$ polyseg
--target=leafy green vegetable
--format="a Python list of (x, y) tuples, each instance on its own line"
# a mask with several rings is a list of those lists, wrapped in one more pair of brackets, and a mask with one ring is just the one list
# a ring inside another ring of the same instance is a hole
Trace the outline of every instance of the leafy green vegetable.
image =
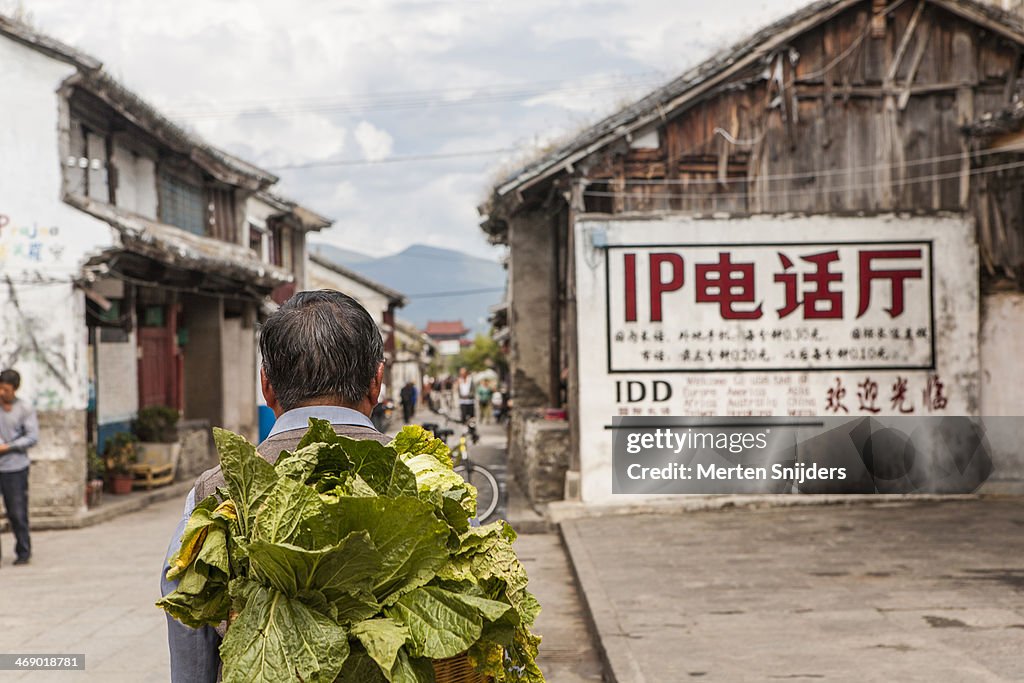
[(329, 618), (311, 609), (303, 603), (271, 588), (256, 584), (249, 590), (238, 618), (230, 627), (221, 646), (224, 683), (277, 683), (290, 680), (332, 682), (337, 677), (349, 653), (346, 629)]
[(358, 441), (338, 435), (327, 421), (310, 419), (310, 427), (294, 451), (282, 451), (273, 466), (240, 436), (219, 429), (214, 433), (227, 486), (196, 506), (167, 574), (179, 583), (175, 591), (156, 603), (175, 618), (194, 628), (233, 619), (221, 647), (224, 681), (357, 681), (361, 683), (430, 683), (435, 679), (431, 660), (466, 654), (477, 670), (493, 677), (497, 683), (538, 683), (544, 680), (535, 663), (539, 638), (529, 631), (540, 606), (527, 588), (527, 576), (512, 547), (516, 534), (505, 522), (470, 528), (476, 508), (476, 490), (453, 471), (448, 447), (420, 427), (406, 427), (386, 446), (372, 440)]
[(243, 535), (248, 535), (249, 523), (262, 502), (279, 478), (273, 467), (256, 453), (255, 447), (239, 435), (214, 427), (214, 439), (220, 458), (222, 470), (230, 497), (234, 502), (238, 511), (239, 521)]
[(400, 649), (410, 638), (410, 633), (408, 627), (392, 619), (381, 617), (363, 621), (353, 625), (351, 629), (351, 635), (358, 639), (365, 649), (367, 653), (380, 667), (385, 672), (389, 672), (394, 668)]
[(270, 543), (258, 540), (249, 544), (247, 548), (254, 575), (293, 598), (303, 591), (312, 590), (319, 591), (329, 603), (348, 594), (364, 594), (370, 588), (382, 565), (381, 556), (374, 548), (365, 532), (353, 532), (338, 544), (320, 550), (312, 551), (284, 543)]
[(360, 476), (378, 495), (392, 497), (417, 495), (417, 482), (415, 476), (405, 463), (400, 460), (396, 452), (392, 449), (372, 440), (357, 441), (344, 437), (340, 437), (346, 453), (352, 462), (354, 472)]
[(479, 639), (483, 624), (479, 610), (467, 604), (452, 593), (436, 587), (421, 587), (399, 599), (393, 609), (386, 612), (409, 627), (413, 643), (411, 650), (413, 655), (440, 659), (454, 656), (464, 651)]
[(450, 450), (441, 439), (434, 438), (433, 434), (422, 427), (417, 425), (404, 426), (389, 444), (398, 453), (413, 455), (431, 454), (443, 464), (447, 464), (451, 468)]

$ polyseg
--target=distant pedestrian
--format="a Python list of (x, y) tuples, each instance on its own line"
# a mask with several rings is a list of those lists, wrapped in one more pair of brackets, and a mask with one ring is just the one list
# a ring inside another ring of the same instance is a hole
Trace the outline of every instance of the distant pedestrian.
[(15, 552), (16, 556), (15, 565), (28, 564), (31, 554), (28, 514), (28, 479), (30, 462), (27, 451), (38, 442), (39, 433), (37, 413), (31, 405), (15, 396), (20, 386), (20, 375), (16, 371), (9, 369), (0, 372), (0, 488), (9, 523), (16, 540)]
[(467, 422), (475, 417), (475, 403), (476, 399), (475, 384), (472, 378), (468, 373), (467, 368), (463, 367), (459, 369), (459, 374), (455, 385), (456, 395), (456, 399), (458, 403), (462, 422)]
[(433, 389), (433, 383), (428, 376), (423, 380), (421, 395), (421, 404), (425, 406), (429, 412), (436, 412), (432, 397)]
[(400, 392), (400, 396), (403, 414), (403, 425), (411, 424), (411, 420), (415, 412), (416, 392), (415, 386), (413, 382), (409, 381), (403, 387)]
[(487, 425), (491, 420), (492, 408), (491, 403), (491, 399), (493, 392), (489, 380), (484, 380), (478, 388), (476, 392), (477, 398), (480, 408), (480, 422)]
[(504, 399), (504, 395), (499, 386), (492, 394), (491, 398), (492, 414), (495, 422), (500, 423), (504, 417), (503, 409)]

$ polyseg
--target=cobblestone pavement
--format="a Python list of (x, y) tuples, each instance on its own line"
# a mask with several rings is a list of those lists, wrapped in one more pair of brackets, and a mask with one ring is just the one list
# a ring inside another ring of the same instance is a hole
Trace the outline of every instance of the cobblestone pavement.
[(602, 668), (592, 638), (588, 632), (584, 614), (564, 549), (557, 534), (525, 534), (519, 536), (515, 544), (516, 551), (527, 570), (530, 580), (529, 587), (541, 603), (543, 609), (533, 629), (543, 637), (537, 663), (550, 683), (579, 683), (602, 680)]
[(11, 566), (13, 552), (5, 555), (0, 575), (0, 653), (85, 653), (86, 672), (0, 672), (0, 680), (15, 680), (37, 683), (52, 681), (152, 682), (169, 680), (165, 617), (153, 604), (159, 597), (159, 572), (169, 539), (181, 514), (184, 500), (169, 500), (100, 525), (79, 529), (33, 533), (33, 562), (27, 566)]
[(1019, 499), (984, 499), (975, 501), (844, 507), (833, 506), (598, 517), (564, 522), (562, 529), (615, 680), (625, 682), (816, 680), (841, 681), (1024, 681), (1024, 503)]

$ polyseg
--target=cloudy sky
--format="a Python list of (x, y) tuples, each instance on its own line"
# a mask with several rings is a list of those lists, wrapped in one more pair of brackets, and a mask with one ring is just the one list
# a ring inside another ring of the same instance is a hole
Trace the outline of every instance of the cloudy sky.
[(541, 147), (603, 117), (761, 26), (805, 4), (802, 0), (731, 0), (725, 4), (695, 0), (249, 0), (0, 0), (0, 11), (25, 10), (34, 26), (103, 60), (106, 69), (173, 118), (218, 145), (280, 175), (279, 191), (336, 220), (336, 226), (318, 239), (347, 248), (379, 254), (392, 253), (418, 242), (495, 257), (479, 230), (476, 208), (496, 178)]

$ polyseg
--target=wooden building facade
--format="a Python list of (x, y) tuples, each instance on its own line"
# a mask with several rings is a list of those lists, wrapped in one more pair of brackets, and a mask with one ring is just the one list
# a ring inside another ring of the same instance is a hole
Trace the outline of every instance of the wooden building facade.
[[(567, 470), (578, 469), (579, 429), (578, 354), (587, 341), (577, 333), (574, 226), (582, 219), (678, 215), (705, 218), (763, 215), (954, 215), (972, 219), (977, 229), (983, 334), (994, 294), (1019, 296), (1024, 279), (1023, 138), (1022, 119), (1024, 24), (1018, 16), (971, 0), (827, 0), (810, 5), (770, 26), (577, 136), (496, 186), (485, 207), (483, 228), (494, 242), (509, 245), (511, 362), (514, 401), (520, 412), (511, 447), (513, 463), (533, 458), (523, 438), (531, 409), (568, 404), (570, 448)], [(1001, 397), (995, 409), (1018, 415), (1022, 407), (1014, 394)], [(1024, 307), (1017, 298), (999, 304), (1017, 318), (1024, 330)]]

